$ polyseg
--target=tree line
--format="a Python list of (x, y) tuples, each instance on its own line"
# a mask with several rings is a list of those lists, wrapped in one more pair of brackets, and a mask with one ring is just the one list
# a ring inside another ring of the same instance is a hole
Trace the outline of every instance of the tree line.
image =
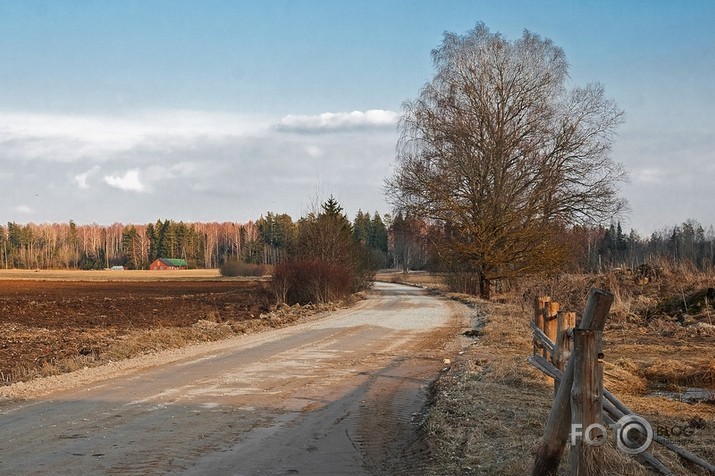
[[(5, 226), (0, 225), (0, 269), (102, 269), (114, 266), (123, 266), (128, 269), (148, 269), (150, 263), (159, 258), (184, 258), (191, 268), (218, 268), (228, 260), (267, 265), (275, 265), (295, 251), (298, 246), (298, 231), (300, 224), (310, 221), (310, 216), (294, 221), (289, 215), (270, 212), (256, 220), (245, 223), (229, 222), (186, 222), (167, 219), (147, 224), (126, 224), (116, 223), (109, 225), (65, 223), (21, 224), (10, 222)], [(387, 267), (391, 259), (388, 248), (388, 229), (391, 223), (390, 215), (370, 214), (359, 210), (350, 226), (350, 235), (356, 241), (364, 244), (376, 266)]]
[[(288, 215), (269, 212), (257, 220), (244, 223), (231, 222), (209, 223), (162, 220), (147, 224), (79, 225), (73, 222), (48, 224), (19, 224), (12, 222), (0, 227), (0, 268), (35, 269), (101, 269), (119, 265), (132, 269), (148, 269), (149, 264), (157, 258), (184, 258), (192, 268), (217, 268), (229, 260), (273, 266), (311, 243), (308, 239), (299, 240), (299, 228), (308, 224), (317, 215), (310, 215), (295, 221)], [(634, 230), (624, 231), (619, 221), (607, 226), (556, 228), (549, 234), (567, 244), (571, 258), (563, 270), (584, 272), (596, 272), (615, 267), (634, 268), (643, 263), (669, 262), (678, 265), (685, 264), (702, 270), (715, 267), (715, 228), (690, 219), (680, 224), (661, 228), (644, 237)], [(358, 211), (350, 225), (350, 234), (353, 240), (365, 245), (376, 268), (446, 272), (459, 268), (438, 246), (448, 230), (440, 224), (399, 212), (394, 215)]]
[(681, 224), (662, 228), (642, 237), (633, 228), (627, 234), (623, 231), (620, 223), (611, 224), (609, 228), (601, 228), (597, 230), (596, 236), (598, 240), (592, 248), (590, 253), (583, 254), (584, 249), (582, 245), (582, 255), (585, 259), (581, 266), (584, 269), (592, 271), (615, 267), (634, 268), (643, 263), (667, 263), (690, 266), (700, 270), (712, 269), (715, 264), (715, 230), (711, 224), (706, 228), (696, 220), (689, 219)]

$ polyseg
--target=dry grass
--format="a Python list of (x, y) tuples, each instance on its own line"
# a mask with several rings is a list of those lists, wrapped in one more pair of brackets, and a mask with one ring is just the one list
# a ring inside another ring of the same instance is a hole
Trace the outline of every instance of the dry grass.
[[(667, 292), (677, 292), (686, 298), (695, 291), (711, 285), (710, 278), (691, 275), (670, 281), (676, 274), (664, 277), (662, 281), (644, 286), (630, 285), (628, 277), (614, 273), (606, 276), (562, 276), (552, 279), (543, 279), (508, 296), (505, 303), (489, 303), (462, 296), (453, 296), (464, 302), (471, 302), (487, 318), (481, 334), (437, 381), (433, 388), (430, 412), (424, 427), (432, 452), (433, 474), (518, 475), (529, 474), (552, 401), (553, 391), (542, 375), (527, 363), (525, 358), (532, 353), (531, 332), (527, 325), (531, 319), (533, 296), (550, 295), (568, 310), (582, 311), (590, 286), (606, 288), (615, 294), (613, 311), (604, 336), (606, 363), (604, 371), (606, 387), (635, 412), (645, 417), (659, 433), (706, 460), (715, 461), (715, 404), (690, 404), (650, 395), (654, 388), (680, 389), (684, 386), (714, 387), (715, 363), (715, 345), (708, 327), (696, 327), (707, 315), (707, 310), (700, 309), (697, 316), (690, 315), (678, 322), (671, 315), (653, 315), (668, 298)], [(607, 463), (598, 462), (592, 474), (626, 475), (653, 474), (610, 445), (596, 452), (599, 459), (607, 456)], [(655, 443), (651, 451), (678, 475), (707, 474)], [(568, 450), (562, 460), (560, 474), (568, 474)]]
[(119, 336), (100, 353), (98, 349), (85, 355), (79, 355), (68, 358), (43, 362), (40, 367), (32, 367), (19, 365), (14, 368), (11, 374), (6, 376), (0, 375), (6, 383), (31, 380), (35, 378), (64, 374), (88, 367), (96, 367), (112, 361), (116, 361), (163, 350), (179, 348), (194, 343), (214, 341), (232, 336), (236, 332), (227, 324), (219, 324), (208, 321), (198, 321), (194, 326), (186, 328), (164, 327), (135, 331)]
[[(545, 380), (542, 374), (527, 363), (526, 358), (532, 351), (531, 333), (528, 326), (530, 314), (522, 311), (519, 304), (498, 304), (477, 301), (480, 311), (488, 316), (482, 335), (457, 360), (450, 371), (443, 375), (433, 386), (430, 410), (424, 429), (431, 448), (433, 466), (430, 474), (499, 475), (522, 475), (531, 473), (535, 453), (552, 403), (553, 389)], [(609, 454), (608, 465), (601, 465), (594, 475), (631, 474), (648, 474), (635, 462), (614, 450), (602, 449)], [(561, 474), (568, 474), (568, 453), (562, 460)]]

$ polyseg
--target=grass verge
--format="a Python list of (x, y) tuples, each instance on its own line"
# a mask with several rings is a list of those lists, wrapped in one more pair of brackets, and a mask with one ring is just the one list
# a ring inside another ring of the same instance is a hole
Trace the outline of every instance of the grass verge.
[[(525, 359), (532, 353), (530, 296), (513, 294), (500, 299), (501, 303), (483, 301), (465, 296), (451, 296), (476, 307), (482, 318), (480, 332), (432, 385), (426, 418), (422, 427), (423, 436), (430, 451), (430, 475), (519, 475), (530, 474), (537, 449), (553, 399), (553, 389)], [(636, 309), (636, 302), (644, 299), (621, 288), (604, 339), (606, 356), (605, 385), (636, 413), (646, 418), (658, 433), (706, 460), (715, 461), (715, 406), (707, 403), (690, 404), (656, 396), (652, 393), (653, 385), (664, 378), (673, 385), (679, 376), (684, 382), (708, 384), (712, 363), (713, 341), (693, 333), (684, 328), (672, 333), (662, 333), (662, 323), (651, 322), (638, 314), (626, 314), (623, 309)], [(609, 443), (593, 454), (600, 462), (593, 467), (593, 475), (637, 475), (654, 474), (634, 459), (618, 451), (610, 438)], [(649, 449), (677, 475), (707, 474), (656, 443)], [(585, 289), (565, 283), (561, 282), (550, 284), (552, 291), (563, 290), (564, 295), (573, 300), (572, 309), (583, 307), (588, 286), (603, 285), (604, 281), (580, 281)], [(568, 474), (568, 447), (563, 457), (559, 474)], [(538, 290), (559, 300), (559, 292), (548, 293)]]

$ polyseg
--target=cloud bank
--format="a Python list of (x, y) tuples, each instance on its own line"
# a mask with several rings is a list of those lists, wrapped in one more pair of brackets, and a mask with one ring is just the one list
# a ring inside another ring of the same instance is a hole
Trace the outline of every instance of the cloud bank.
[[(366, 211), (390, 212), (383, 193), (384, 179), (392, 174), (400, 113), (376, 109), (367, 111), (331, 112), (314, 115), (289, 115), (275, 119), (205, 111), (149, 111), (116, 117), (0, 112), (0, 184), (6, 198), (0, 201), (0, 222), (65, 222), (72, 218), (77, 223), (152, 222), (159, 218), (192, 221), (248, 221), (271, 211), (298, 217), (312, 210), (315, 203), (333, 193), (351, 216), (360, 208)], [(631, 183), (623, 188), (624, 195), (630, 200), (632, 221), (625, 220), (624, 225), (645, 233), (692, 218), (706, 225), (713, 223), (711, 205), (715, 198), (712, 178), (715, 174), (715, 156), (708, 133), (630, 130), (626, 127), (616, 143), (612, 154), (631, 171)]]
[(282, 118), (275, 128), (280, 131), (306, 133), (343, 131), (359, 129), (382, 128), (394, 128), (401, 116), (397, 113), (392, 111), (378, 110), (369, 110), (364, 112), (360, 111), (333, 113), (325, 113), (311, 116), (305, 115), (288, 115)]
[(309, 210), (316, 200), (334, 194), (350, 214), (359, 209), (384, 212), (389, 211), (382, 192), (383, 179), (391, 173), (396, 137), (395, 125), (399, 115), (390, 111), (372, 110), (363, 112), (327, 113), (311, 116), (286, 116), (277, 120), (220, 113), (184, 111), (153, 111), (118, 117), (15, 113), (0, 113), (0, 166), (9, 173), (0, 174), (0, 185), (12, 199), (0, 203), (0, 212), (6, 221), (75, 221), (79, 223), (150, 222), (160, 218), (193, 221), (244, 221), (257, 218), (269, 211), (288, 213), (297, 218)]

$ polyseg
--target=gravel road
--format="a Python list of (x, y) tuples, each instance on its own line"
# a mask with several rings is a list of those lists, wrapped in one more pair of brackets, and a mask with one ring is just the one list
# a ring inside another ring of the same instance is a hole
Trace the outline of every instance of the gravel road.
[(369, 297), (354, 307), (291, 327), (154, 355), (99, 368), (0, 389), (0, 442), (0, 474), (157, 474), (312, 475), (415, 474), (422, 463), (420, 442), (415, 438), (428, 385), (460, 345), (458, 336), (468, 322), (463, 305), (429, 296), (422, 290), (406, 286), (377, 283)]

